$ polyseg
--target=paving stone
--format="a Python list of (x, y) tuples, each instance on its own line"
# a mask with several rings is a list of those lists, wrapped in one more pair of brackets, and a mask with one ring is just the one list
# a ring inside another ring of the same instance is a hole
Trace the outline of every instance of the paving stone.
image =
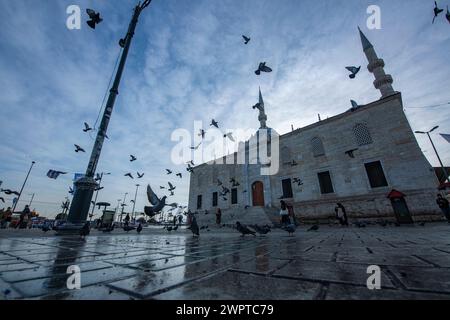
[(121, 292), (119, 292), (103, 285), (94, 285), (86, 287), (77, 290), (67, 290), (59, 293), (47, 295), (35, 298), (33, 300), (130, 300), (134, 299), (134, 298)]
[(407, 267), (403, 267), (397, 266), (395, 267), (389, 267), (389, 268), (407, 289), (420, 290), (424, 290), (433, 292), (450, 293), (450, 269), (438, 268), (429, 268)]

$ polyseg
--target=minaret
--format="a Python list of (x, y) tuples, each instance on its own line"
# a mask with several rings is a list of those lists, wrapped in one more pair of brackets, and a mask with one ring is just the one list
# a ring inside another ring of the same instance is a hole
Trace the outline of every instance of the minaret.
[(266, 126), (267, 116), (265, 113), (264, 103), (260, 88), (259, 89), (259, 104), (258, 102), (259, 108), (259, 114), (258, 119), (260, 122), (260, 129), (264, 129), (268, 128)]
[(374, 74), (375, 78), (373, 83), (375, 88), (379, 90), (382, 95), (382, 99), (395, 93), (395, 92), (392, 86), (393, 80), (392, 76), (385, 73), (384, 68), (385, 64), (383, 60), (378, 57), (372, 45), (363, 33), (359, 27), (358, 27), (364, 52), (367, 58), (369, 63), (367, 67), (369, 71)]

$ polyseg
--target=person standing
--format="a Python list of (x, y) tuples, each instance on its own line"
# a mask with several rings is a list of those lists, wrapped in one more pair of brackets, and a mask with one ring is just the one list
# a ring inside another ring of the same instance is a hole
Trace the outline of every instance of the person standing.
[(446, 218), (448, 222), (449, 224), (450, 222), (450, 208), (449, 201), (440, 194), (438, 194), (437, 197), (436, 202)]
[(179, 225), (181, 225), (183, 220), (183, 216), (181, 215), (178, 216)]
[(4, 214), (5, 224), (5, 228), (8, 229), (12, 220), (12, 214), (11, 207), (8, 207)]
[(222, 215), (221, 210), (220, 208), (217, 208), (216, 215), (216, 223), (217, 225), (221, 225), (221, 219)]
[(285, 225), (289, 225), (290, 223), (289, 215), (289, 211), (288, 211), (286, 202), (283, 200), (280, 201), (281, 211), (280, 209), (281, 224)]
[(125, 226), (128, 226), (130, 221), (130, 217), (128, 212), (125, 218)]
[(342, 226), (348, 226), (348, 221), (346, 212), (345, 208), (341, 203), (337, 203), (336, 207), (335, 208), (336, 217), (339, 221)]

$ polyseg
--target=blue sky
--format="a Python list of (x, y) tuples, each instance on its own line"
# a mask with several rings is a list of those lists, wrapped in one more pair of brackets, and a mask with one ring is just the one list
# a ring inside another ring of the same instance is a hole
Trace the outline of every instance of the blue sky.
[[(145, 172), (145, 178), (138, 181), (142, 186), (138, 195), (137, 207), (140, 211), (146, 203), (145, 184), (149, 183), (156, 188), (172, 180), (177, 186), (176, 195), (171, 200), (187, 205), (189, 179), (183, 166), (176, 166), (171, 163), (171, 150), (175, 144), (170, 138), (175, 129), (182, 128), (193, 131), (193, 122), (202, 120), (207, 128), (211, 118), (217, 119), (224, 128), (258, 128), (257, 113), (249, 107), (257, 102), (259, 85), (264, 96), (269, 125), (281, 133), (289, 132), (292, 123), (297, 128), (316, 122), (318, 112), (323, 118), (341, 113), (348, 109), (350, 98), (364, 105), (380, 98), (379, 92), (372, 87), (373, 75), (368, 73), (357, 30), (359, 24), (386, 64), (385, 71), (393, 76), (395, 90), (402, 92), (407, 116), (414, 130), (425, 130), (440, 124), (439, 133), (450, 133), (450, 112), (448, 107), (420, 108), (450, 101), (450, 25), (443, 15), (432, 25), (433, 1), (415, 0), (402, 1), (328, 0), (220, 0), (154, 0), (141, 17), (130, 53), (108, 132), (110, 139), (105, 143), (98, 170), (114, 173), (104, 179), (105, 189), (100, 193), (99, 200), (114, 203), (127, 192), (129, 201), (134, 193), (136, 181), (122, 176), (127, 172)], [(119, 51), (118, 40), (125, 35), (135, 1), (77, 0), (0, 0), (0, 177), (4, 188), (19, 189), (32, 160), (37, 161), (23, 194), (24, 201), (36, 192), (34, 207), (44, 215), (51, 216), (58, 211), (70, 185), (73, 173), (85, 171), (89, 154), (75, 154), (72, 144), (77, 143), (90, 151), (94, 140), (82, 131), (84, 121), (94, 124)], [(72, 4), (80, 5), (83, 15), (82, 30), (67, 30), (66, 25), (66, 7)], [(367, 8), (371, 3), (381, 7), (382, 30), (368, 30), (366, 26)], [(85, 8), (92, 8), (101, 12), (104, 20), (95, 31), (86, 26)], [(434, 141), (445, 163), (450, 165), (450, 144), (435, 134)], [(418, 136), (419, 143), (431, 164), (437, 165), (436, 157), (425, 137)], [(253, 72), (260, 61), (267, 61), (274, 71), (256, 78)], [(355, 81), (349, 80), (345, 69), (347, 65), (362, 65), (362, 70)], [(49, 168), (71, 172), (55, 181), (46, 178)], [(183, 172), (185, 178), (168, 178), (164, 171), (165, 167)], [(253, 37), (249, 45), (242, 45), (242, 33)], [(133, 163), (128, 162), (128, 154), (135, 154), (139, 160)], [(450, 0), (443, 0), (438, 3), (444, 9)]]

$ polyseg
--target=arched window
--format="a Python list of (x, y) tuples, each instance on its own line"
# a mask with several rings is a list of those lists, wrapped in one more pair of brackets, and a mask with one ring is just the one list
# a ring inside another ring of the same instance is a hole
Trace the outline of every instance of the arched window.
[(357, 144), (360, 146), (371, 144), (373, 141), (371, 137), (370, 133), (366, 125), (362, 123), (358, 123), (360, 124), (356, 124), (353, 128), (353, 132), (355, 136)]
[(318, 137), (314, 137), (311, 141), (312, 152), (313, 152), (314, 157), (325, 155), (324, 147), (323, 144), (322, 140)]

